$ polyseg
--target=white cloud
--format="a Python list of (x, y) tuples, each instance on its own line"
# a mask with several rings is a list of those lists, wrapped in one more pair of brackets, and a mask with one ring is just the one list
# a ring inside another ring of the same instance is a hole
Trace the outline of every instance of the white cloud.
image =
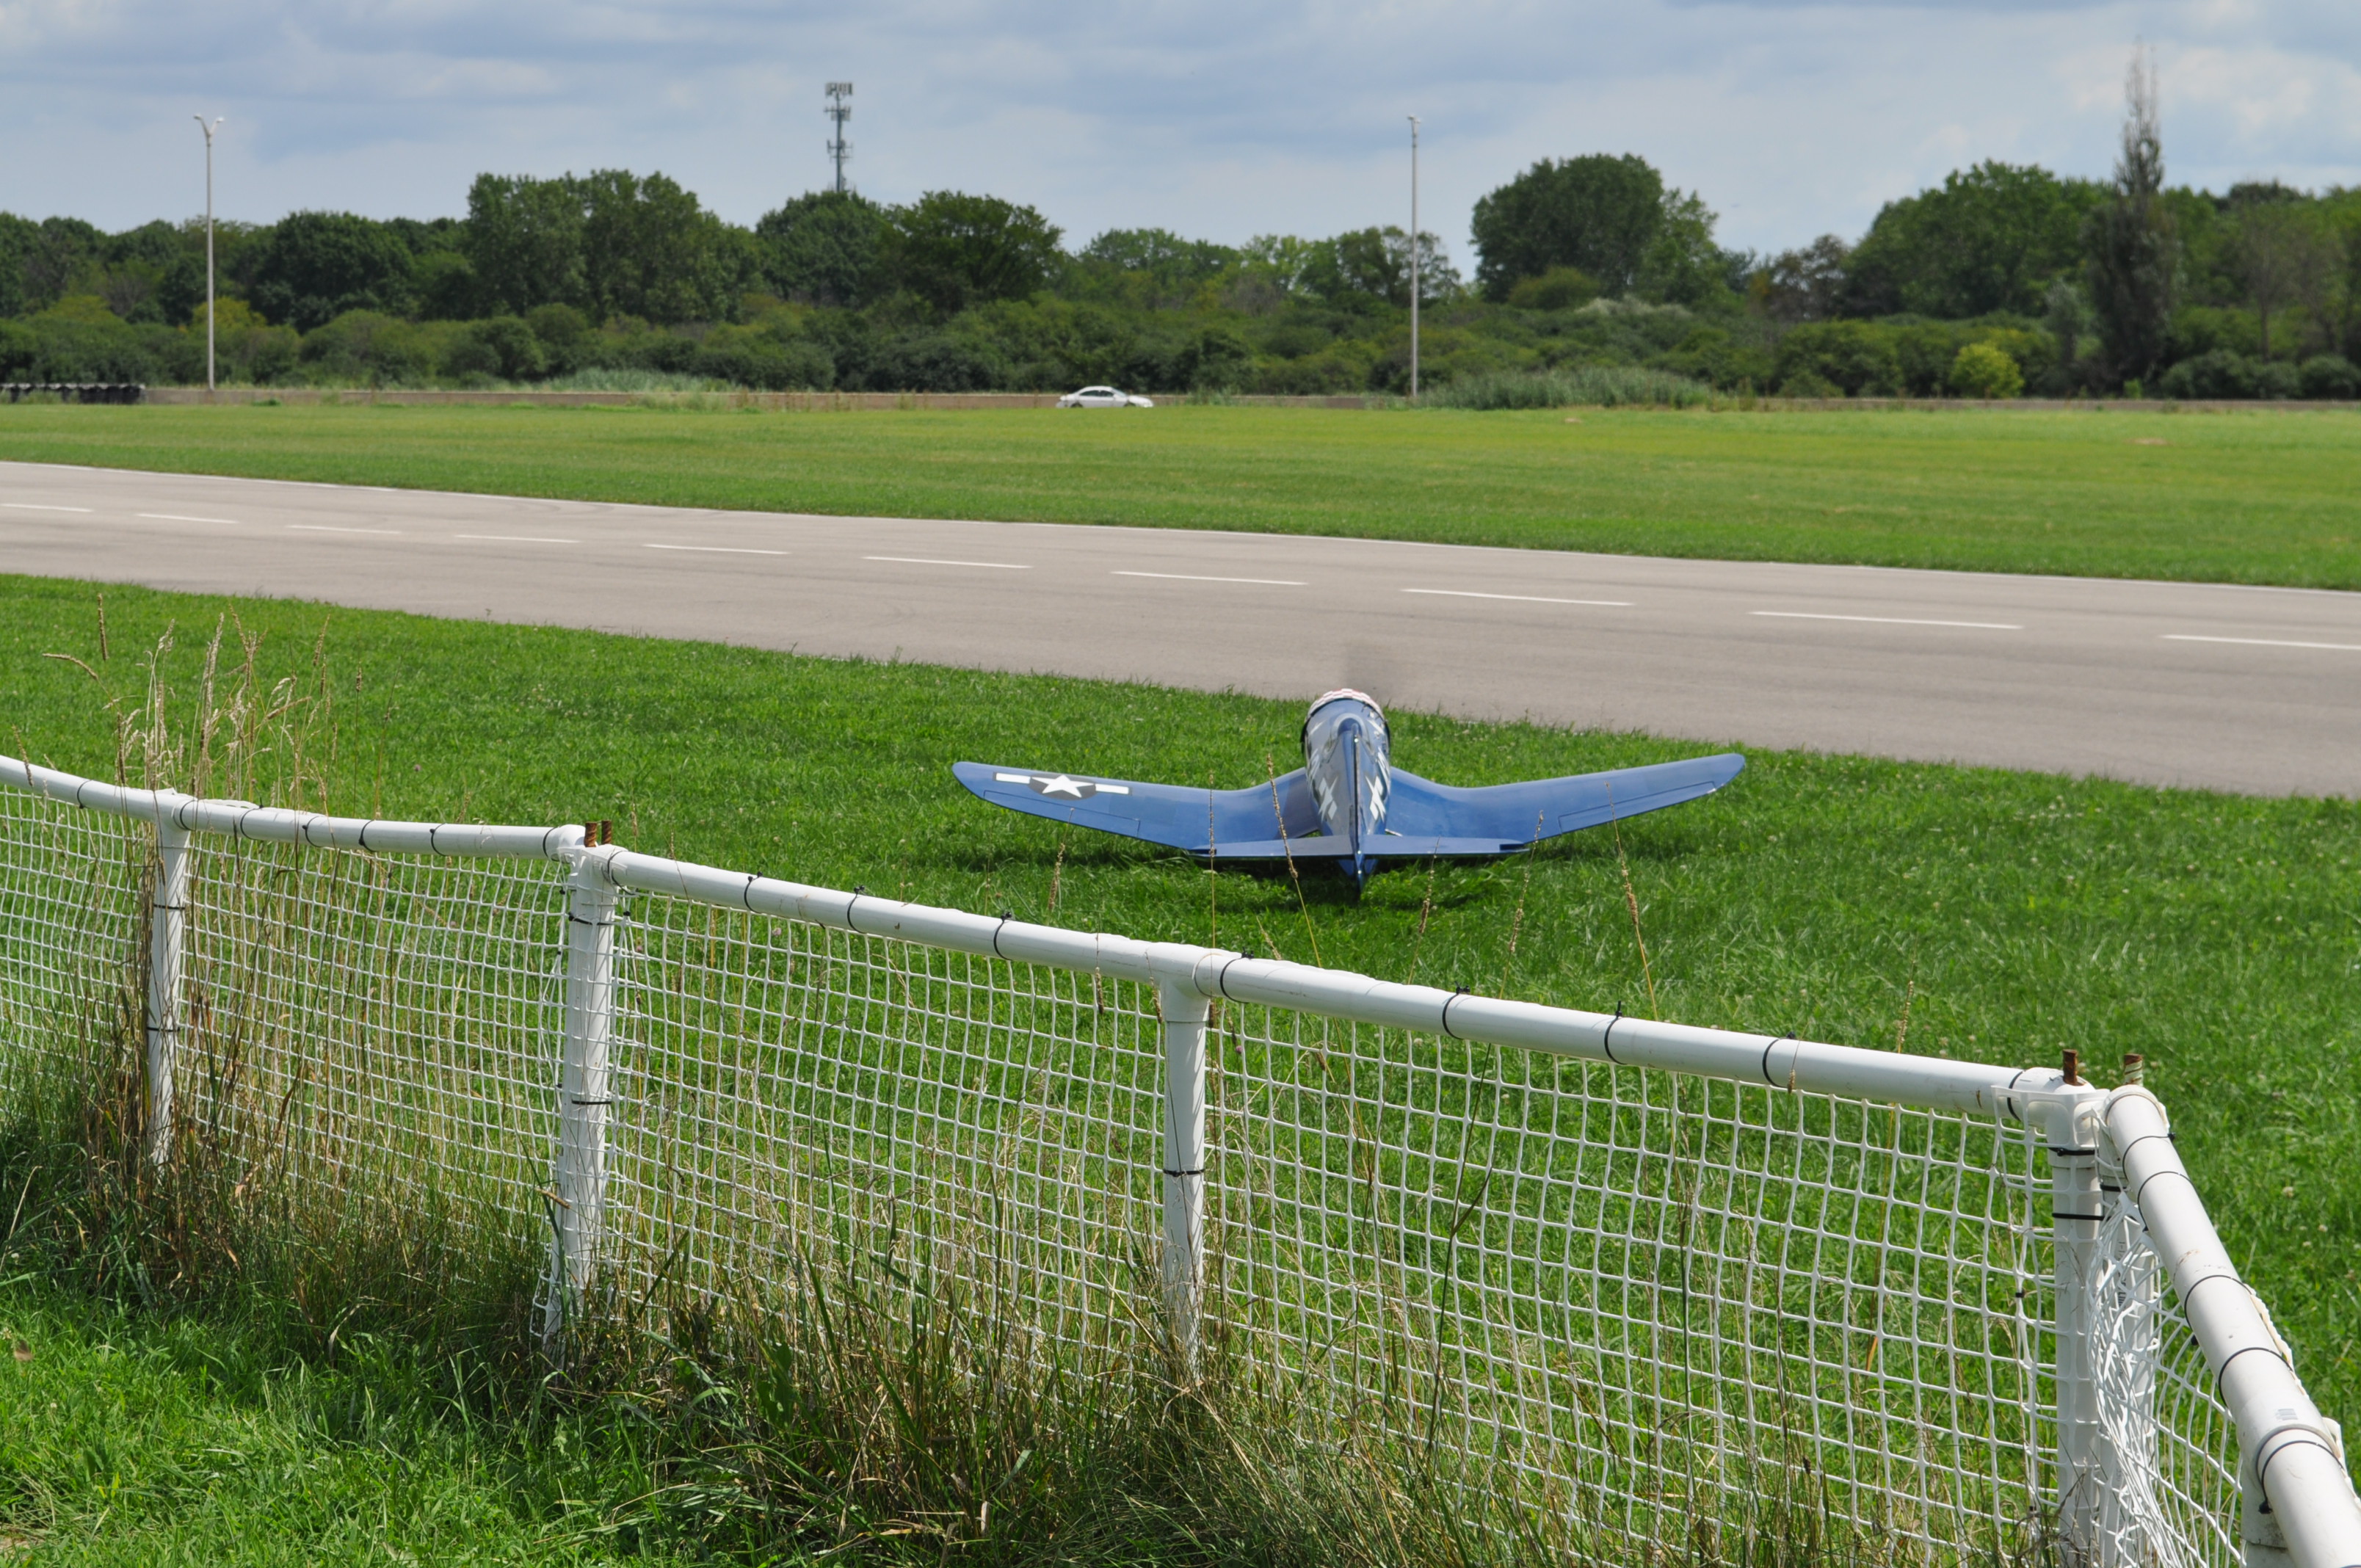
[(1406, 216), (1406, 114), (1425, 118), (1424, 212), (1466, 263), (1465, 215), (1476, 198), (1539, 157), (1634, 150), (1723, 212), (1726, 240), (1767, 248), (1863, 227), (1881, 203), (1988, 156), (2103, 177), (2113, 158), (2125, 59), (2135, 37), (2158, 48), (2173, 177), (2215, 186), (2268, 173), (2309, 185), (2361, 181), (2361, 8), (2345, 0), (1213, 0), (1190, 6), (1086, 0), (896, 0), (856, 9), (795, 0), (525, 0), (498, 7), (445, 0), (224, 0), (196, 7), (147, 0), (0, 0), (0, 133), (18, 150), (0, 170), (0, 208), (78, 214), (112, 227), (191, 211), (202, 198), (194, 112), (229, 114), (219, 155), (223, 210), (258, 220), (303, 205), (426, 215), (458, 211), (474, 173), (621, 167), (669, 172), (740, 222), (825, 179), (820, 86), (855, 80), (854, 172), (865, 191), (890, 200), (937, 188), (984, 189), (1038, 204), (1078, 240), (1104, 226), (1157, 224), (1231, 241), (1274, 229), (1316, 234)]

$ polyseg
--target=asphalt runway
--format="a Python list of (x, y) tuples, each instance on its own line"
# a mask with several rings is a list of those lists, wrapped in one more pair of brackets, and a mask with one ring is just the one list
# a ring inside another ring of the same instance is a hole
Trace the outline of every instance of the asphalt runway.
[[(1237, 533), (675, 510), (0, 463), (0, 570), (792, 650), (1301, 697), (1349, 684), (1391, 706), (1738, 743), (2034, 769), (2255, 794), (2356, 795), (2361, 784), (2361, 595), (2322, 591), (1605, 555)], [(1021, 715), (1012, 717), (1008, 762), (1071, 769), (1088, 759), (1023, 756)]]

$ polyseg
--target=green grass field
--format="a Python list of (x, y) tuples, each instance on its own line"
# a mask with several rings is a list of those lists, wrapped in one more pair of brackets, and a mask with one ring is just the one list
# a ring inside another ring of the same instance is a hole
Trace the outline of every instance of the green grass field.
[(1340, 411), (1180, 406), (1113, 416), (1030, 411), (768, 413), (624, 409), (291, 407), (93, 407), (0, 406), (0, 458), (588, 499), (830, 513), (1212, 528), (1637, 554), (2361, 587), (2361, 412), (2217, 414), (1960, 411), (1467, 413), (1442, 411)]
[(648, 1489), (647, 1474), (620, 1444), (589, 1442), (581, 1428), (553, 1426), (527, 1442), (469, 1420), (432, 1349), (362, 1340), (326, 1362), (287, 1358), (277, 1342), (220, 1320), (130, 1311), (20, 1277), (0, 1285), (0, 1332), (16, 1353), (0, 1377), (0, 1558), (52, 1564), (246, 1565), (410, 1563), (554, 1565), (656, 1560), (628, 1528), (618, 1531), (611, 1507)]
[[(1137, 936), (1221, 944), (1369, 972), (1583, 1006), (1651, 1010), (1614, 840), (1590, 832), (1517, 861), (1388, 873), (1356, 901), (1341, 881), (1307, 877), (1304, 910), (1284, 876), (1208, 875), (1181, 857), (989, 809), (955, 786), (948, 764), (963, 758), (1237, 785), (1290, 767), (1297, 705), (1133, 686), (790, 657), (723, 647), (107, 588), (105, 659), (92, 586), (0, 578), (0, 747), (71, 770), (111, 775), (116, 750), (105, 696), (135, 701), (159, 634), (175, 628), (161, 670), (186, 713), (203, 642), (225, 610), (262, 634), (266, 668), (306, 676), (324, 622), (335, 751), (324, 762), (332, 808), (373, 815), (536, 822), (609, 817), (631, 846), (821, 883)], [(2009, 1063), (2050, 1064), (2070, 1045), (2105, 1082), (2123, 1051), (2141, 1051), (2230, 1249), (2270, 1305), (2314, 1394), (2332, 1415), (2361, 1415), (2361, 1182), (2350, 1168), (2361, 1125), (2361, 804), (2240, 797), (1802, 753), (1754, 752), (1745, 775), (1714, 799), (1630, 823), (1621, 835), (1663, 1017)], [(602, 1549), (566, 1534), (583, 1486), (610, 1505), (629, 1499), (628, 1465), (565, 1471), (534, 1437), (474, 1433), (423, 1415), (374, 1436), (258, 1404), (258, 1376), (206, 1382), (204, 1327), (93, 1326), (23, 1280), (0, 1296), (37, 1353), (20, 1377), (51, 1377), (49, 1356), (81, 1367), (110, 1334), (141, 1346), (145, 1395), (94, 1394), (72, 1444), (12, 1437), (0, 1456), (0, 1517), (41, 1535), (60, 1561), (113, 1560), (109, 1519), (162, 1519), (197, 1460), (133, 1464), (155, 1401), (182, 1411), (178, 1453), (197, 1453), (213, 1423), (246, 1423), (253, 1445), (324, 1478), (285, 1529), (314, 1540), (378, 1507), (383, 1538), (432, 1541), (435, 1508), (551, 1541), (552, 1561)], [(1703, 744), (1484, 724), (1396, 714), (1397, 755), (1447, 784), (1480, 784), (1696, 754)], [(264, 1519), (262, 1494), (230, 1491), (219, 1529)], [(403, 1457), (389, 1476), (352, 1459), (374, 1442)]]

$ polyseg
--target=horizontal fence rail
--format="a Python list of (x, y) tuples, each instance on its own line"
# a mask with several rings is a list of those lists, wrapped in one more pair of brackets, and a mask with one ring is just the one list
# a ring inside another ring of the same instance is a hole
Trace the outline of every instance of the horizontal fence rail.
[(1226, 1379), (1313, 1445), (1368, 1442), (1460, 1499), (1473, 1520), (1612, 1560), (1760, 1558), (1800, 1530), (1840, 1529), (1863, 1557), (1964, 1563), (2048, 1552), (2073, 1563), (2361, 1565), (2361, 1524), (2335, 1428), (2309, 1400), (2259, 1301), (2233, 1269), (2145, 1089), (2102, 1091), (2062, 1076), (1477, 997), (1180, 944), (1142, 942), (822, 889), (591, 844), (583, 828), (372, 822), (105, 784), (0, 757), (0, 1078), (22, 1107), (60, 1084), (94, 1093), (111, 1041), (138, 1040), (149, 1152), (160, 1161), (192, 1136), (300, 1201), (451, 1223), (478, 1248), (541, 1249), (552, 1345), (585, 1293), (605, 1288), (791, 1312), (817, 1278), (877, 1263), (1003, 1325), (1044, 1365)]

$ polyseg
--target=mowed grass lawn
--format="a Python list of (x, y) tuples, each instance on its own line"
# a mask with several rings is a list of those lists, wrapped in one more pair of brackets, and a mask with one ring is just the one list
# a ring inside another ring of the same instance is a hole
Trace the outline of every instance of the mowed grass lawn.
[[(1525, 859), (1386, 873), (1357, 900), (1339, 879), (1306, 876), (1304, 910), (1284, 875), (1208, 874), (1180, 856), (988, 808), (955, 786), (948, 767), (961, 758), (1234, 786), (1290, 767), (1301, 708), (1290, 703), (1046, 678), (806, 659), (742, 649), (106, 588), (107, 660), (100, 661), (96, 587), (55, 580), (0, 578), (0, 747), (63, 767), (111, 776), (117, 751), (106, 698), (136, 704), (158, 637), (174, 628), (161, 675), (185, 720), (205, 639), (225, 612), (261, 635), (264, 670), (309, 682), (323, 624), (334, 737), (330, 806), (357, 814), (540, 822), (609, 817), (629, 845), (810, 882), (1145, 937), (1221, 944), (1370, 972), (1587, 1007), (1652, 1010), (1613, 838), (1577, 834)], [(2158, 791), (2099, 781), (1759, 751), (1733, 786), (1710, 800), (1629, 822), (1620, 836), (1663, 1017), (2015, 1064), (2052, 1065), (2069, 1045), (2108, 1082), (2124, 1051), (2141, 1051), (2231, 1251), (2270, 1304), (2314, 1393), (2333, 1415), (2361, 1417), (2361, 804)], [(0, 1515), (56, 1542), (100, 1541), (111, 1519), (170, 1518), (154, 1500), (187, 1473), (139, 1461), (139, 1404), (100, 1381), (80, 1444), (0, 1442)], [(564, 1472), (546, 1457), (509, 1458), (409, 1422), (380, 1440), (425, 1456), (384, 1480), (405, 1540), (442, 1540), (420, 1518), (543, 1518), (568, 1553), (584, 1486), (626, 1486), (623, 1471)], [(1665, 759), (1711, 748), (1635, 736), (1477, 725), (1407, 712), (1394, 716), (1402, 762), (1448, 784), (1481, 784)], [(368, 1438), (330, 1422), (286, 1427), (329, 1470)], [(16, 1332), (62, 1335), (81, 1365), (98, 1330), (68, 1329), (47, 1297)], [(142, 1328), (156, 1378), (194, 1365)], [(227, 1414), (263, 1408), (244, 1373), (217, 1396)], [(277, 1426), (249, 1441), (280, 1454)], [(120, 1451), (116, 1469), (81, 1455)]]
[(558, 498), (827, 513), (1231, 529), (1620, 553), (2361, 587), (2361, 410), (2354, 412), (1600, 411), (1312, 411), (1183, 405), (1115, 413), (1048, 411), (764, 412), (682, 409), (0, 406), (0, 458)]

